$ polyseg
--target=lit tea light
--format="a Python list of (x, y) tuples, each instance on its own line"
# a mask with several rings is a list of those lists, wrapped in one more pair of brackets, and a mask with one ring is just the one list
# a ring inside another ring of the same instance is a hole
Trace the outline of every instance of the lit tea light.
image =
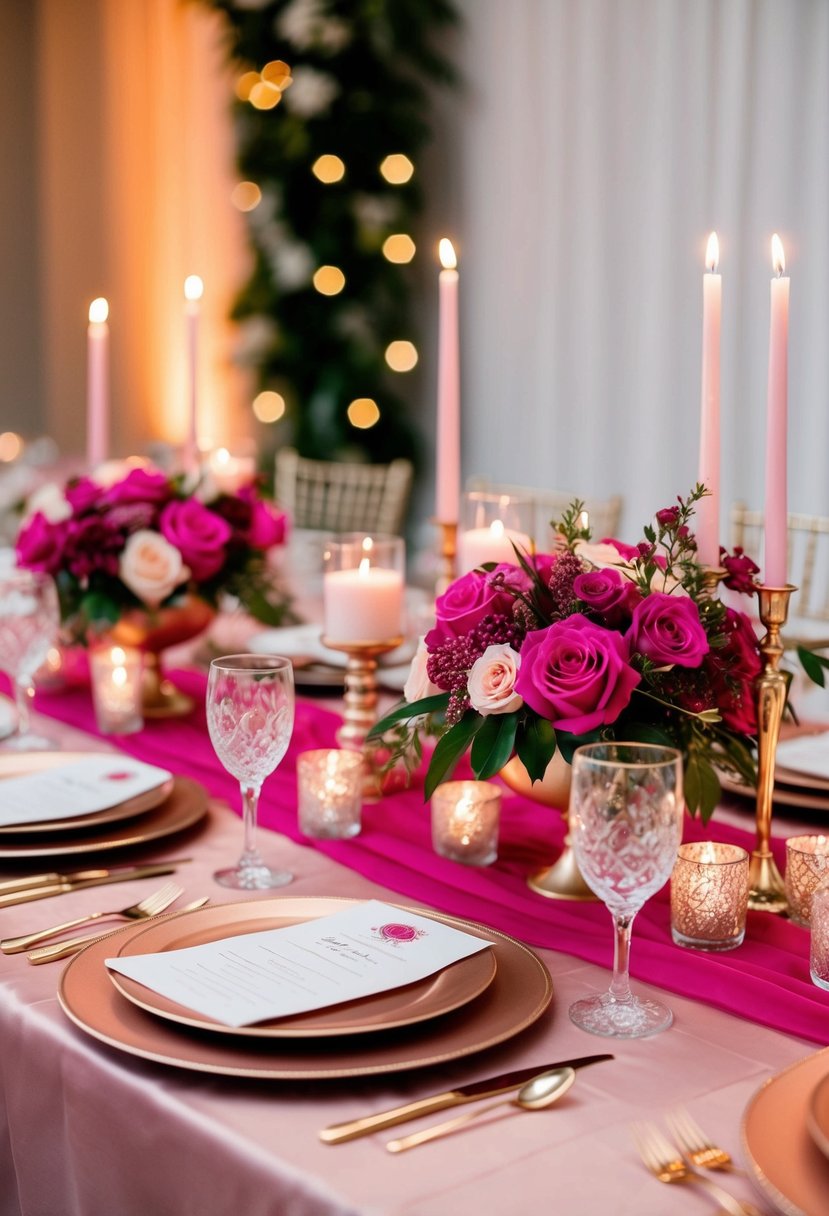
[(671, 879), (671, 916), (673, 941), (680, 945), (711, 951), (723, 951), (739, 946), (744, 939), (749, 887), (749, 859), (746, 850), (734, 845), (708, 841), (688, 843), (680, 846)]
[(458, 535), (457, 550), (457, 574), (462, 575), (486, 563), (516, 563), (515, 545), (525, 552), (531, 548), (534, 510), (530, 500), (511, 495), (472, 491), (464, 495), (462, 514), (463, 523)]
[(786, 856), (785, 887), (790, 919), (795, 923), (805, 926), (810, 925), (812, 901), (815, 891), (821, 883), (829, 879), (829, 835), (801, 835), (788, 838), (786, 842)]
[(251, 483), (256, 475), (254, 456), (233, 455), (226, 447), (219, 447), (209, 456), (209, 470), (211, 479), (217, 492), (232, 495), (237, 493), (242, 487)]
[(472, 865), (483, 866), (491, 864), (497, 857), (497, 850), (502, 792), (498, 787), (488, 782), (468, 780), (443, 783), (436, 789), (431, 801), (433, 847), (438, 854), (449, 859)]
[(298, 822), (300, 830), (307, 836), (318, 838), (348, 838), (360, 833), (361, 817), (364, 768), (362, 755), (354, 751), (330, 749), (321, 749), (301, 753), (297, 759), (298, 805)]
[(142, 705), (142, 655), (139, 649), (117, 646), (96, 648), (90, 654), (90, 669), (97, 724), (102, 733), (113, 734), (133, 733), (143, 728)]

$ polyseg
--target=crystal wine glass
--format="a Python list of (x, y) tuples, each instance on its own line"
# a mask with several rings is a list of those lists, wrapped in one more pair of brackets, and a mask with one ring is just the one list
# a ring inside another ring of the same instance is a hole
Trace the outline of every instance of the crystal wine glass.
[(244, 829), (244, 847), (237, 866), (217, 871), (213, 876), (221, 885), (243, 890), (276, 888), (290, 882), (293, 876), (285, 871), (272, 870), (265, 862), (255, 844), (255, 833), (258, 801), (264, 779), (276, 769), (286, 752), (291, 738), (294, 719), (294, 692), (293, 669), (290, 660), (279, 656), (252, 654), (237, 654), (214, 659), (210, 666), (206, 699), (208, 731), (216, 754), (226, 770), (239, 780), (242, 798)]
[(13, 683), (17, 714), (16, 732), (2, 743), (2, 750), (20, 751), (54, 749), (57, 745), (51, 740), (30, 731), (30, 705), (34, 692), (34, 675), (45, 659), (57, 636), (60, 622), (59, 605), (56, 587), (51, 577), (43, 572), (17, 569), (0, 576), (0, 668), (9, 675)]
[(608, 992), (577, 1001), (568, 1011), (573, 1022), (589, 1032), (610, 1037), (633, 1038), (649, 1036), (669, 1027), (673, 1019), (672, 1011), (655, 1000), (636, 998), (629, 986), (629, 954), (632, 923), (641, 906), (669, 879), (681, 839), (683, 808), (683, 774), (681, 753), (675, 749), (654, 745), (626, 743), (589, 744), (576, 750), (573, 757), (570, 814), (576, 859), (588, 886), (606, 904), (615, 924), (614, 976)]

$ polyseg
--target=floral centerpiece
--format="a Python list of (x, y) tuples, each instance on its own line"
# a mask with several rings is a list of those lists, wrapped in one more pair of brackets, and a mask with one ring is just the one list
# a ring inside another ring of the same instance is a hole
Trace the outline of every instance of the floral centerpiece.
[[(417, 650), (402, 703), (376, 725), (373, 734), (386, 736), (393, 760), (419, 761), (423, 732), (440, 735), (426, 774), (426, 797), (468, 751), (475, 776), (489, 779), (517, 755), (533, 782), (541, 780), (557, 749), (568, 762), (577, 745), (604, 739), (661, 743), (681, 749), (685, 763), (685, 792), (688, 809), (708, 820), (720, 797), (719, 770), (754, 785), (756, 716), (754, 684), (763, 666), (758, 641), (748, 616), (719, 599), (697, 560), (691, 524), (694, 505), (706, 491), (699, 484), (688, 498), (659, 512), (635, 547), (614, 539), (591, 545), (580, 502), (573, 503), (557, 526), (562, 546), (552, 554), (516, 553), (516, 562), (486, 566), (458, 578), (436, 602), (436, 622)], [(723, 554), (727, 588), (750, 591), (758, 568), (743, 553)]]
[(65, 632), (73, 641), (84, 642), (107, 631), (129, 612), (143, 611), (152, 616), (193, 596), (215, 608), (223, 595), (234, 596), (249, 613), (269, 625), (283, 623), (291, 608), (268, 562), (268, 550), (285, 542), (286, 517), (263, 498), (254, 482), (233, 493), (218, 492), (205, 477), (191, 487), (183, 476), (169, 476), (144, 461), (109, 462), (90, 476), (72, 477), (64, 486), (51, 483), (38, 489), (26, 503), (16, 546), (18, 566), (50, 573), (57, 583)]

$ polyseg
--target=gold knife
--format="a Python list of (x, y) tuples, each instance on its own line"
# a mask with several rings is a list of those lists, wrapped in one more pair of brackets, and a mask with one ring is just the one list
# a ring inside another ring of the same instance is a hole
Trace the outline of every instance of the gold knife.
[[(110, 867), (79, 870), (70, 872), (52, 872), (25, 876), (9, 879), (0, 880), (0, 894), (25, 890), (42, 886), (49, 886), (66, 881), (83, 881), (115, 875), (124, 870), (134, 870), (134, 863), (124, 863)], [(182, 864), (191, 860), (190, 858), (176, 858), (162, 864)]]
[(175, 861), (150, 865), (138, 866), (115, 873), (108, 873), (102, 877), (84, 880), (65, 879), (57, 883), (13, 892), (0, 895), (0, 908), (93, 887), (172, 873), (178, 868)]
[(564, 1067), (579, 1068), (603, 1061), (615, 1059), (612, 1054), (603, 1053), (547, 1064), (531, 1066), (465, 1085), (382, 1112), (351, 1121), (326, 1127), (318, 1135), (324, 1143), (333, 1144), (342, 1143), (379, 1130), (400, 1124), (411, 1119), (490, 1096), (501, 1094), (517, 1088), (541, 1072)]

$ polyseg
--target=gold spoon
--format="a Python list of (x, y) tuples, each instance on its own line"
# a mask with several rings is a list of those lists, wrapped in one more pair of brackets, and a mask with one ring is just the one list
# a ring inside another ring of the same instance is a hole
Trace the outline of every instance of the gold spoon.
[(403, 1137), (389, 1141), (386, 1145), (388, 1151), (394, 1153), (401, 1152), (431, 1140), (439, 1138), (476, 1120), (481, 1116), (501, 1106), (512, 1106), (529, 1112), (546, 1108), (563, 1096), (574, 1082), (576, 1075), (574, 1068), (565, 1067), (541, 1073), (522, 1086), (514, 1098), (500, 1101)]

